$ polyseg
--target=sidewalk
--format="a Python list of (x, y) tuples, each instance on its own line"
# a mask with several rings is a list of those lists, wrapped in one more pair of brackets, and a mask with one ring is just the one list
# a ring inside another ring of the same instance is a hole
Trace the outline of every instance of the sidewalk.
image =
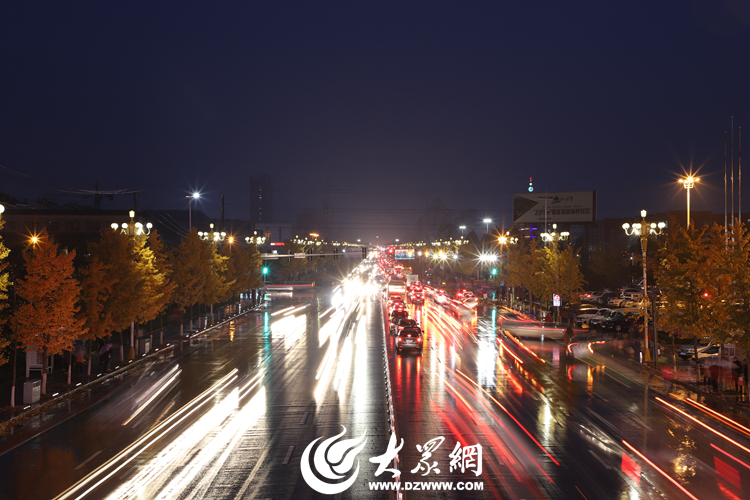
[[(113, 376), (119, 376), (146, 360), (154, 359), (183, 341), (198, 333), (202, 333), (222, 325), (238, 316), (233, 314), (220, 317), (218, 309), (214, 314), (214, 325), (199, 329), (197, 321), (193, 321), (193, 331), (187, 330), (189, 323), (185, 324), (182, 338), (179, 324), (169, 326), (163, 329), (163, 343), (159, 344), (161, 329), (153, 332), (154, 342), (148, 354), (138, 354), (136, 348), (136, 359), (131, 361), (127, 360), (129, 349), (129, 339), (124, 339), (126, 343), (123, 347), (124, 359), (120, 359), (120, 346), (112, 347), (112, 357), (109, 371), (102, 372), (99, 365), (98, 343), (94, 342), (91, 357), (91, 376), (87, 375), (88, 359), (85, 360), (80, 374), (76, 374), (76, 365), (72, 366), (71, 384), (68, 385), (67, 365), (54, 368), (47, 378), (47, 394), (42, 396), (39, 401), (31, 405), (23, 405), (23, 384), (28, 380), (37, 380), (42, 377), (38, 370), (31, 373), (29, 379), (25, 378), (24, 366), (19, 362), (15, 396), (16, 407), (12, 408), (9, 404), (11, 392), (11, 383), (0, 388), (0, 402), (5, 403), (0, 409), (0, 434), (11, 430), (15, 422), (32, 416), (42, 409), (55, 405), (71, 397), (73, 392), (79, 392), (92, 384), (96, 384)], [(265, 303), (263, 301), (251, 308), (249, 301), (243, 301), (241, 315), (256, 310)]]
[(743, 395), (731, 390), (725, 390), (720, 384), (720, 390), (714, 392), (710, 384), (706, 385), (697, 382), (697, 374), (695, 368), (679, 358), (673, 360), (671, 350), (662, 349), (662, 355), (659, 359), (658, 368), (654, 368), (653, 362), (648, 365), (636, 362), (632, 359), (625, 356), (623, 351), (617, 348), (617, 341), (598, 346), (595, 352), (601, 356), (593, 359), (606, 365), (612, 363), (621, 368), (627, 369), (640, 374), (640, 382), (644, 384), (648, 383), (649, 387), (655, 391), (667, 395), (671, 393), (699, 402), (715, 411), (744, 425), (750, 426), (750, 407), (746, 388)]

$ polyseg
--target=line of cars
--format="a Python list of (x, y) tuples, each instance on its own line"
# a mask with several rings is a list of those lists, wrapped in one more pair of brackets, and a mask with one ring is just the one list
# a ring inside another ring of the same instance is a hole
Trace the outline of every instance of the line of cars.
[(409, 317), (408, 309), (401, 296), (393, 296), (388, 299), (389, 317), (390, 324), (389, 326), (390, 334), (396, 336), (396, 351), (400, 355), (404, 349), (415, 349), (421, 354), (424, 343), (424, 335), (416, 320)]

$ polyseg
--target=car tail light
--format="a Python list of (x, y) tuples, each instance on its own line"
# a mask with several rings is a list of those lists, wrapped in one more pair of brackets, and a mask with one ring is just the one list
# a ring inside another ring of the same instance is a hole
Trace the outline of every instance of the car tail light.
[(402, 340), (401, 336), (400, 338), (399, 336), (397, 339), (397, 342), (401, 342)]
[(418, 339), (416, 340), (421, 342), (422, 341), (422, 337), (420, 336), (418, 336), (417, 338)]

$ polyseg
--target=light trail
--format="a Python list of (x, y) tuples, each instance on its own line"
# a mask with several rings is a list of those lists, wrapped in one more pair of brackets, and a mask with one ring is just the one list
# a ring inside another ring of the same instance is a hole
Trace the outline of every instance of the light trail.
[(719, 436), (733, 444), (747, 453), (750, 453), (750, 448), (748, 448), (724, 434), (714, 429), (708, 425), (703, 422), (671, 404), (659, 397), (656, 397), (655, 399), (665, 405), (708, 430), (713, 433)]
[(700, 500), (693, 495), (684, 487), (678, 482), (657, 466), (631, 445), (623, 439), (622, 443), (627, 447), (640, 458), (647, 463), (679, 489), (686, 495), (693, 500)]

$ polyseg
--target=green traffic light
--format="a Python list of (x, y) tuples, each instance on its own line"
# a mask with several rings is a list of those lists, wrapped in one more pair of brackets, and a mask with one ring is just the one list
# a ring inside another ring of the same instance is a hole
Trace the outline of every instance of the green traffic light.
[(497, 273), (497, 269), (495, 268), (493, 268), (491, 273), (492, 275), (496, 275)]
[(262, 269), (262, 273), (265, 275), (267, 275), (269, 270), (267, 267), (265, 267)]

